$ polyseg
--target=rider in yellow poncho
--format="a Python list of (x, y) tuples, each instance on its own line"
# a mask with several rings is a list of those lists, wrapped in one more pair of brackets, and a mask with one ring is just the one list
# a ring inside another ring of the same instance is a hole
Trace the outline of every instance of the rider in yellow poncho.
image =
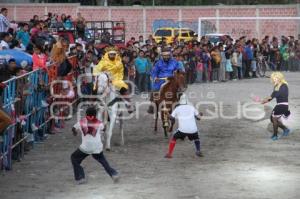
[(127, 90), (128, 89), (128, 85), (123, 81), (124, 71), (124, 69), (121, 58), (117, 52), (115, 50), (111, 49), (107, 51), (101, 60), (98, 64), (93, 70), (93, 75), (95, 76), (99, 74), (101, 72), (109, 72), (112, 77), (112, 84), (117, 88), (115, 89), (121, 90), (122, 88)]

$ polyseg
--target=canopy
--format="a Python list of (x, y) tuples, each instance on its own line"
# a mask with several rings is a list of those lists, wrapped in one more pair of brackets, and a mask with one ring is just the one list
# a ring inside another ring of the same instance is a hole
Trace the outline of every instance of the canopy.
[(11, 58), (14, 58), (18, 67), (22, 67), (23, 68), (27, 66), (32, 66), (32, 56), (29, 54), (22, 51), (11, 49), (9, 50), (0, 50), (0, 59), (4, 59), (8, 62)]

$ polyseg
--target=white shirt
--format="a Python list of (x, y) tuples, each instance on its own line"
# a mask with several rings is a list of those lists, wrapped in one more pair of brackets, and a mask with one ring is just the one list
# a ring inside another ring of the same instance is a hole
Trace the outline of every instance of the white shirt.
[(7, 32), (9, 25), (10, 27), (10, 23), (7, 18), (8, 17), (6, 17), (2, 14), (0, 14), (0, 32)]
[(0, 45), (3, 50), (5, 49), (7, 49), (5, 50), (10, 49), (8, 43), (3, 40), (2, 40), (0, 44)]
[(101, 132), (104, 128), (104, 127), (103, 123), (100, 124), (96, 134), (95, 137), (90, 134), (88, 134), (84, 135), (81, 128), (80, 122), (77, 122), (73, 127), (79, 132), (81, 133), (82, 137), (82, 142), (79, 148), (81, 151), (87, 154), (98, 154), (102, 152), (103, 148), (103, 146), (101, 138)]
[(85, 71), (86, 77), (85, 78), (88, 84), (89, 83), (93, 83), (93, 81), (92, 72), (95, 65), (92, 63), (87, 67), (85, 67)]
[(172, 113), (171, 116), (177, 119), (178, 119), (179, 125), (179, 126), (178, 130), (184, 133), (193, 134), (191, 133), (196, 133), (198, 130), (196, 123), (196, 121), (195, 116), (199, 115), (199, 113), (192, 105), (188, 105), (180, 105), (175, 108)]

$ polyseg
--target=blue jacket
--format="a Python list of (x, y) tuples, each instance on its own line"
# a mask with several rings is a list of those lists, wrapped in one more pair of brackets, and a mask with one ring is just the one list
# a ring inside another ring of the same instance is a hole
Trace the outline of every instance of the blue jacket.
[(247, 61), (248, 60), (252, 60), (253, 58), (253, 52), (250, 46), (249, 45), (245, 47), (244, 48), (244, 52), (246, 56)]
[(159, 78), (172, 77), (174, 71), (178, 70), (182, 71), (182, 70), (178, 61), (173, 58), (172, 58), (167, 62), (166, 62), (162, 59), (156, 62), (152, 71), (151, 75), (153, 82), (152, 89), (156, 91), (160, 89), (161, 85), (166, 81), (164, 80), (159, 80), (158, 82), (154, 82), (155, 78)]

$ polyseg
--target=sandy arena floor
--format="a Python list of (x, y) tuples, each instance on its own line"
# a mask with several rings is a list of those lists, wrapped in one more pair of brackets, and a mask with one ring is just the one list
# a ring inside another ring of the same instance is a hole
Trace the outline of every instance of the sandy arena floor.
[[(274, 102), (268, 107), (255, 104), (249, 106), (260, 110), (267, 115), (259, 120), (242, 117), (231, 119), (225, 119), (220, 115), (235, 116), (239, 107), (251, 101), (251, 94), (264, 97), (272, 92), (272, 86), (269, 78), (264, 78), (223, 83), (195, 84), (189, 87), (189, 92), (197, 93), (191, 101), (204, 103), (199, 108), (206, 116), (211, 115), (208, 111), (215, 111), (211, 102), (216, 102), (218, 109), (218, 118), (204, 120), (199, 123), (202, 149), (205, 156), (201, 158), (195, 156), (193, 143), (187, 140), (178, 142), (175, 149), (173, 159), (165, 159), (164, 156), (167, 150), (168, 142), (164, 137), (161, 128), (158, 134), (153, 134), (153, 116), (146, 114), (146, 107), (143, 107), (138, 119), (134, 118), (128, 121), (125, 126), (125, 146), (113, 145), (113, 152), (104, 152), (111, 165), (120, 171), (122, 179), (115, 185), (99, 164), (90, 157), (83, 162), (83, 166), (88, 177), (88, 183), (84, 185), (75, 185), (70, 160), (70, 155), (78, 146), (80, 142), (80, 137), (73, 137), (70, 128), (74, 121), (68, 121), (67, 126), (62, 133), (50, 136), (44, 144), (37, 144), (24, 158), (21, 162), (14, 163), (13, 170), (5, 173), (0, 178), (0, 199), (7, 199), (104, 199), (263, 199), (296, 199), (300, 197), (300, 79), (300, 73), (286, 73), (290, 91), (290, 108), (293, 114), (291, 125), (293, 132), (287, 137), (274, 142), (270, 138), (271, 134), (267, 129), (269, 115)], [(113, 143), (120, 143), (119, 134), (116, 130), (113, 137)], [(135, 97), (136, 102), (143, 101), (142, 97)]]

